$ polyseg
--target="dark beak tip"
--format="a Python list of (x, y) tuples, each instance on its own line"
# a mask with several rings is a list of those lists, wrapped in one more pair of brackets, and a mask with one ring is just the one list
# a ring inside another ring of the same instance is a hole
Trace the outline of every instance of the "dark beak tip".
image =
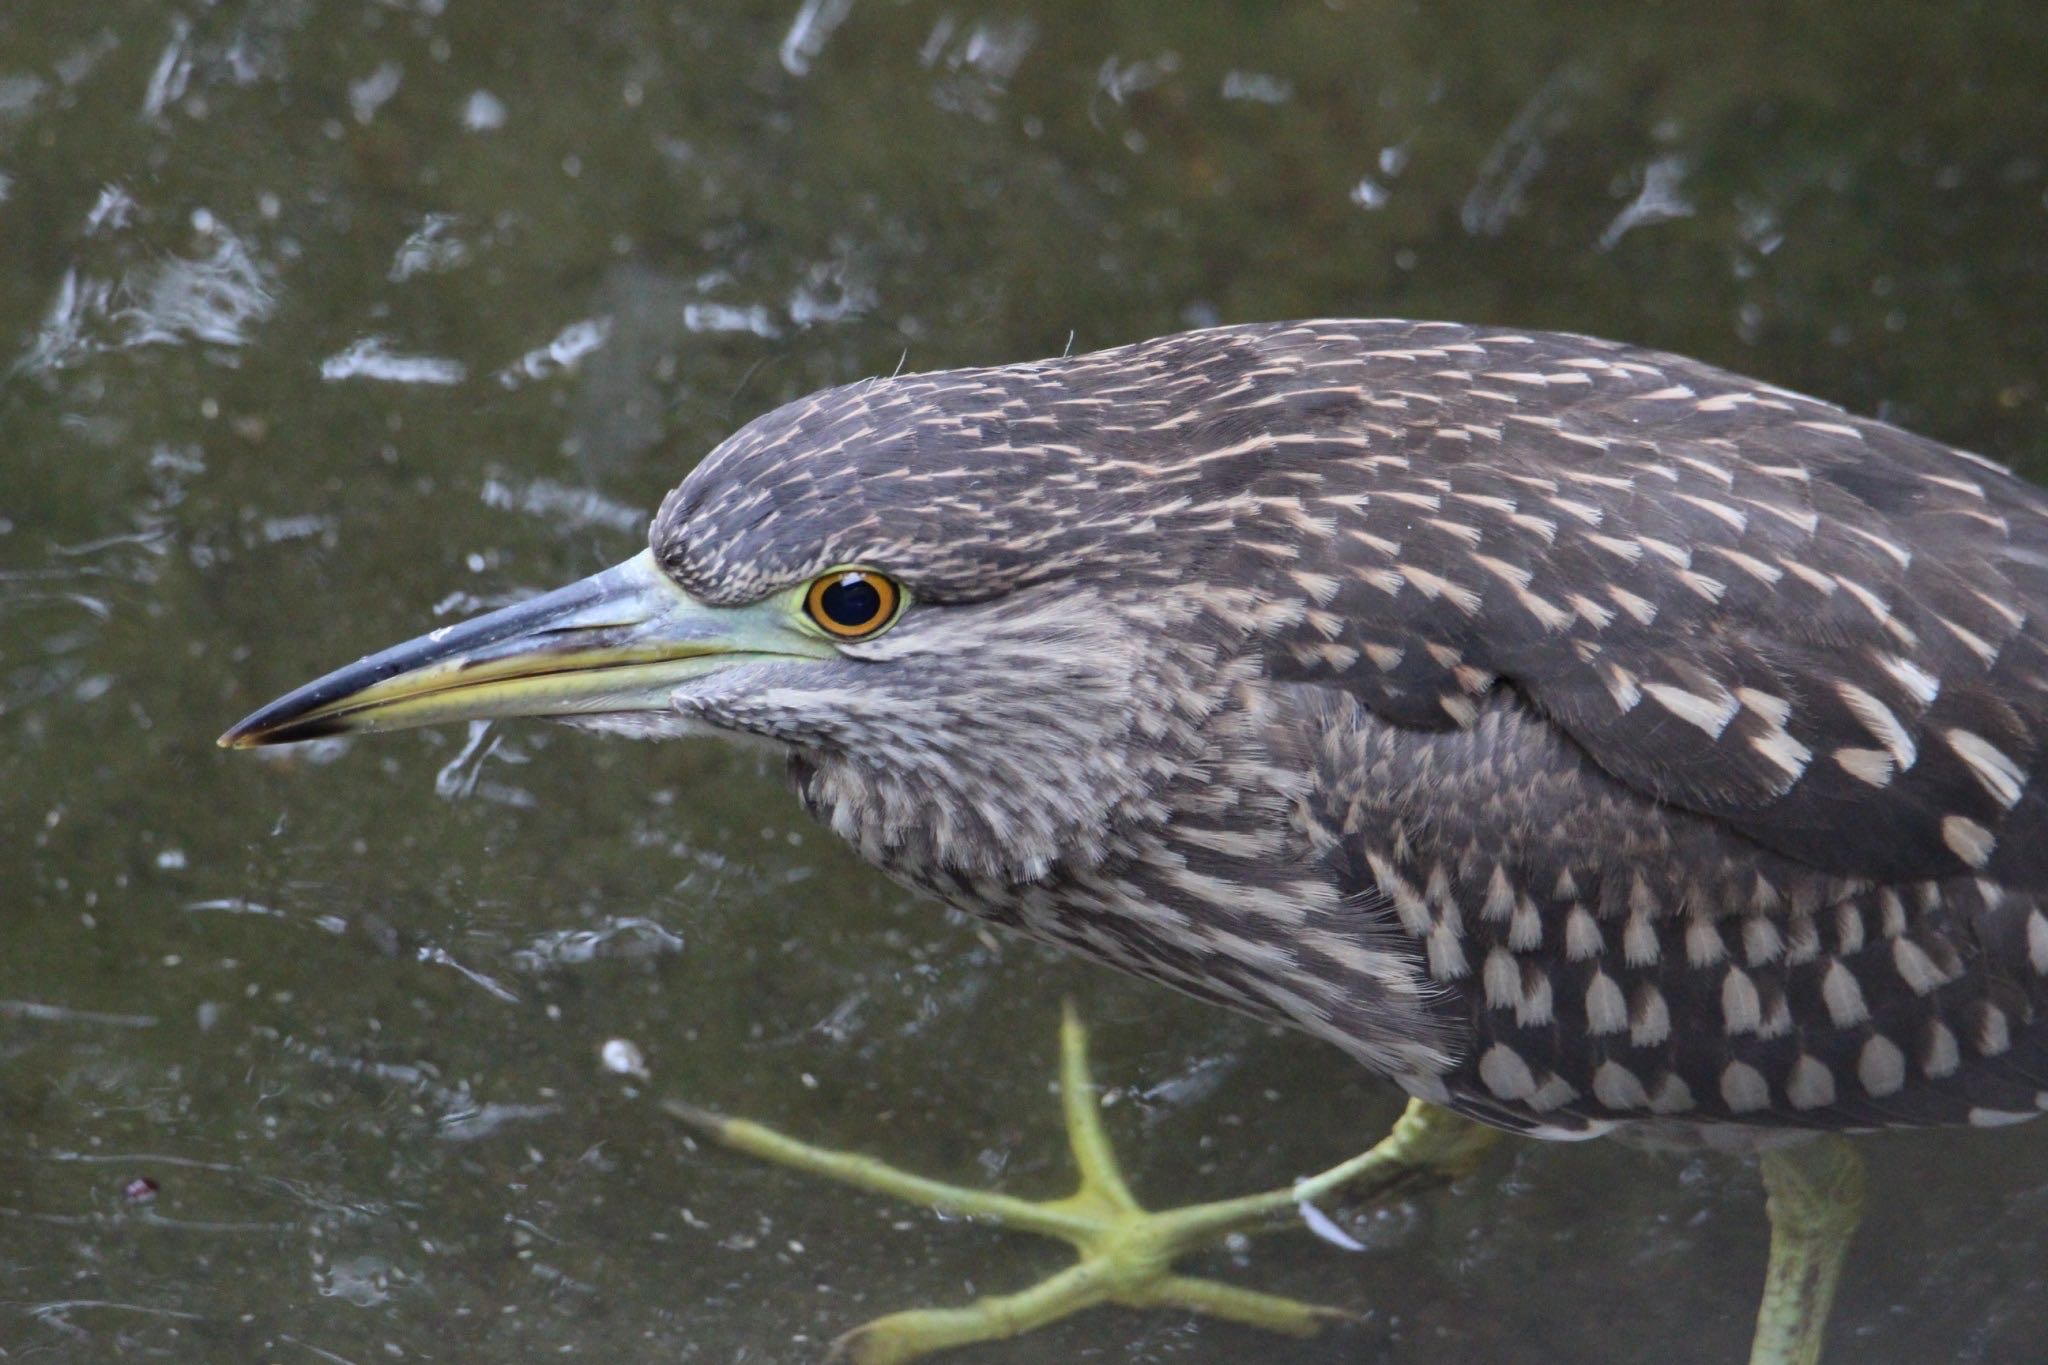
[(215, 742), (222, 749), (239, 751), (257, 748), (273, 742), (281, 729), (289, 728), (289, 717), (285, 726), (278, 725), (281, 698), (264, 705), (244, 716), (218, 736)]
[(342, 719), (325, 715), (306, 716), (301, 708), (286, 708), (280, 702), (263, 708), (240, 721), (219, 736), (216, 741), (218, 747), (232, 751), (245, 751), (317, 739), (347, 732), (349, 726)]
[(267, 741), (266, 728), (252, 723), (257, 718), (253, 715), (238, 722), (217, 737), (215, 742), (219, 748), (230, 750), (244, 750), (262, 747)]

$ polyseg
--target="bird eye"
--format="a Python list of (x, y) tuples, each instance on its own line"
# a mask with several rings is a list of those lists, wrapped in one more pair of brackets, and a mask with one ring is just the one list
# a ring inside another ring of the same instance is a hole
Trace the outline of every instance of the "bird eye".
[(830, 572), (813, 581), (805, 596), (805, 608), (812, 620), (830, 635), (847, 640), (864, 638), (877, 632), (892, 621), (901, 600), (900, 588), (890, 579), (873, 571), (854, 569)]

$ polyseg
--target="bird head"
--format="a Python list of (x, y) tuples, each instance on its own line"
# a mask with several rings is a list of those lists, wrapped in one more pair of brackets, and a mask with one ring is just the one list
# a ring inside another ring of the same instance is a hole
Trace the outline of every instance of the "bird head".
[(1239, 667), (1202, 583), (1205, 556), (1231, 522), (1212, 507), (1232, 490), (1195, 489), (1143, 458), (1129, 427), (1133, 408), (1095, 393), (1107, 380), (1072, 361), (871, 381), (821, 393), (761, 416), (718, 446), (661, 505), (645, 552), (577, 583), (363, 658), (262, 707), (220, 739), (234, 748), (459, 720), (540, 716), (653, 739), (709, 732), (766, 739), (786, 750), (805, 801), (871, 860), (915, 876), (1031, 882), (1058, 865), (1097, 864), (1120, 837), (1164, 820), (1172, 788), (1214, 761), (1211, 717), (1228, 709)]

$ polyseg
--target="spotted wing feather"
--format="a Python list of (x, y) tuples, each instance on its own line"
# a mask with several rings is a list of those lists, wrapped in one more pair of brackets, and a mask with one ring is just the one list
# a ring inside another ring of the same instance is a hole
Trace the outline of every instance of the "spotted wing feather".
[[(1328, 523), (1300, 560), (1274, 566), (1323, 590), (1322, 600), (1275, 643), (1278, 669), (1290, 679), (1337, 682), (1387, 718), (1424, 726), (1468, 724), (1479, 699), (1498, 686), (1519, 690), (1611, 775), (1654, 799), (1722, 820), (1752, 841), (1827, 871), (1877, 880), (1979, 873), (2026, 886), (2048, 879), (2048, 798), (2038, 788), (2048, 669), (2037, 608), (2048, 603), (2048, 522), (2041, 494), (1990, 463), (1891, 427), (1693, 362), (1570, 338), (1430, 329), (1398, 345), (1377, 331), (1319, 333), (1309, 353), (1328, 357), (1307, 378), (1319, 388), (1308, 425), (1332, 442), (1314, 487), (1267, 475), (1268, 515)], [(1284, 354), (1310, 344), (1282, 331), (1261, 343)]]

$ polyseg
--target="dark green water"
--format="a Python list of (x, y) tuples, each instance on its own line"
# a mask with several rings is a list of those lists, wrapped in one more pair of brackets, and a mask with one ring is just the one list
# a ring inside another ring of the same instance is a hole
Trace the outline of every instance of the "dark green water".
[[(1210, 4), (340, 0), (8, 0), (0, 32), (0, 1360), (805, 1362), (835, 1333), (880, 1310), (1020, 1286), (1065, 1252), (898, 1208), (694, 1146), (597, 1059), (605, 1039), (634, 1039), (664, 1093), (743, 1112), (939, 1174), (1043, 1194), (1066, 1180), (1050, 1071), (1059, 998), (1084, 1005), (1134, 1180), (1158, 1203), (1257, 1189), (1339, 1159), (1376, 1137), (1397, 1104), (1337, 1055), (975, 929), (892, 889), (802, 819), (760, 759), (707, 746), (639, 746), (532, 727), (436, 732), (261, 756), (221, 754), (212, 736), (255, 703), (365, 649), (629, 555), (650, 507), (722, 433), (783, 399), (878, 371), (1012, 360), (1219, 321), (1338, 314), (1444, 317), (1591, 331), (1697, 354), (2048, 473), (2048, 20), (2035, 4)], [(981, 1361), (1737, 1360), (1746, 1341), (1765, 1237), (1753, 1170), (1594, 1145), (1511, 1149), (1464, 1189), (1379, 1218), (1362, 1256), (1292, 1235), (1206, 1268), (1368, 1313), (1358, 1333), (1299, 1345), (1164, 1315), (1091, 1314)], [(1873, 1141), (1874, 1203), (1836, 1319), (1837, 1361), (2037, 1360), (2048, 1342), (2048, 1127)]]

